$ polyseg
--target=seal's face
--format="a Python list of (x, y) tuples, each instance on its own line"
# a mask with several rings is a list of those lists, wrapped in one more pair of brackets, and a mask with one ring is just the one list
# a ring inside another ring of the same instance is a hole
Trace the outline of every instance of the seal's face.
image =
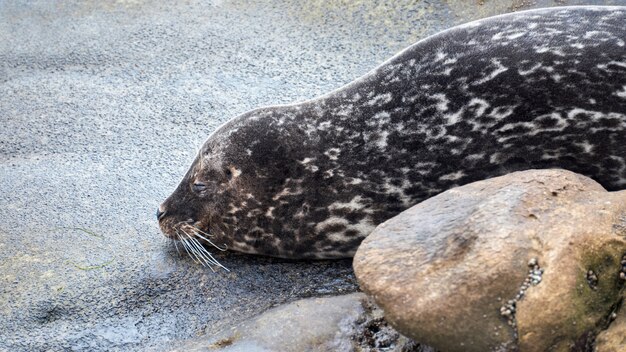
[(272, 128), (272, 122), (278, 115), (275, 109), (270, 111), (258, 110), (242, 115), (222, 126), (211, 135), (202, 147), (184, 178), (173, 193), (161, 205), (157, 213), (161, 230), (168, 238), (181, 241), (184, 246), (202, 247), (199, 242), (209, 243), (220, 249), (226, 248), (248, 253), (274, 253), (278, 256), (280, 251), (272, 241), (263, 241), (263, 234), (267, 233), (276, 219), (267, 208), (271, 204), (274, 193), (279, 192), (292, 170), (294, 154), (302, 152), (302, 147), (280, 136), (285, 134), (285, 128)]
[(226, 156), (218, 144), (214, 143), (209, 139), (199, 152), (187, 173), (175, 191), (159, 208), (159, 225), (166, 236), (173, 239), (182, 239), (200, 230), (211, 233), (212, 238), (222, 233), (226, 229), (212, 228), (215, 221), (211, 219), (225, 210), (223, 206), (232, 203), (240, 176), (242, 171), (234, 165), (234, 161)]
[(199, 152), (189, 170), (177, 188), (159, 208), (157, 214), (161, 230), (169, 238), (181, 242), (185, 250), (193, 254), (189, 254), (202, 263), (219, 265), (200, 243), (200, 241), (209, 243), (221, 250), (226, 249), (229, 245), (228, 236), (231, 229), (220, 222), (220, 215), (226, 211), (225, 205), (232, 204), (237, 198), (237, 191), (241, 178), (242, 171), (235, 166), (235, 160), (225, 154), (223, 148), (218, 144), (209, 139)]

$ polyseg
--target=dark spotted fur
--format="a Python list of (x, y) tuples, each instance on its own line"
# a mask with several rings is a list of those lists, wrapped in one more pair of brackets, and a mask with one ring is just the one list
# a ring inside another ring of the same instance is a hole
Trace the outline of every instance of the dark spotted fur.
[(177, 225), (190, 223), (212, 235), (213, 243), (244, 252), (291, 258), (332, 258), (352, 256), (362, 239), (380, 223), (419, 202), (452, 187), (528, 168), (563, 168), (592, 177), (610, 191), (626, 187), (626, 7), (575, 7), (546, 9), (499, 16), (460, 26), (418, 42), (360, 79), (328, 95), (300, 104), (262, 108), (243, 114), (218, 129), (207, 140), (182, 183), (160, 208), (165, 214), (159, 224), (166, 235), (175, 238)]

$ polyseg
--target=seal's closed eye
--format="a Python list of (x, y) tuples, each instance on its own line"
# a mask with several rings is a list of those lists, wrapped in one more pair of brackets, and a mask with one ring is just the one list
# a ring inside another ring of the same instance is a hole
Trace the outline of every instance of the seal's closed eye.
[(206, 190), (207, 186), (205, 183), (199, 182), (195, 182), (192, 186), (193, 191), (197, 193), (202, 192), (202, 191)]

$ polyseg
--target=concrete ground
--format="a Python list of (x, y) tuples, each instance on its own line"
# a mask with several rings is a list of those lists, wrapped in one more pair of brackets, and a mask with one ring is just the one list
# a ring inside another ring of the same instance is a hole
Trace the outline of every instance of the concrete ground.
[[(462, 0), (398, 1), (392, 5), (384, 1), (189, 1), (166, 5), (159, 1), (126, 0), (112, 1), (39, 1), (26, 4), (0, 0), (0, 351), (79, 350), (165, 351), (181, 340), (201, 336), (264, 311), (270, 307), (302, 297), (357, 291), (350, 261), (293, 262), (227, 253), (218, 255), (221, 262), (231, 270), (214, 273), (181, 255), (160, 233), (153, 215), (158, 205), (173, 190), (191, 162), (198, 147), (213, 129), (228, 119), (257, 106), (306, 100), (350, 82), (409, 44), (452, 25), (491, 15), (533, 7), (586, 3), (582, 1)], [(626, 4), (626, 0), (592, 1), (592, 3)]]

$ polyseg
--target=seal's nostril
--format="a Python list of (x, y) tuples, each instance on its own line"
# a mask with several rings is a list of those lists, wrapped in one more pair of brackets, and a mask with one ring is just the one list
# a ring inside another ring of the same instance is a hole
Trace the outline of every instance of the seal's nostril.
[(165, 211), (161, 211), (159, 207), (156, 212), (156, 216), (159, 221), (164, 215), (165, 213)]

